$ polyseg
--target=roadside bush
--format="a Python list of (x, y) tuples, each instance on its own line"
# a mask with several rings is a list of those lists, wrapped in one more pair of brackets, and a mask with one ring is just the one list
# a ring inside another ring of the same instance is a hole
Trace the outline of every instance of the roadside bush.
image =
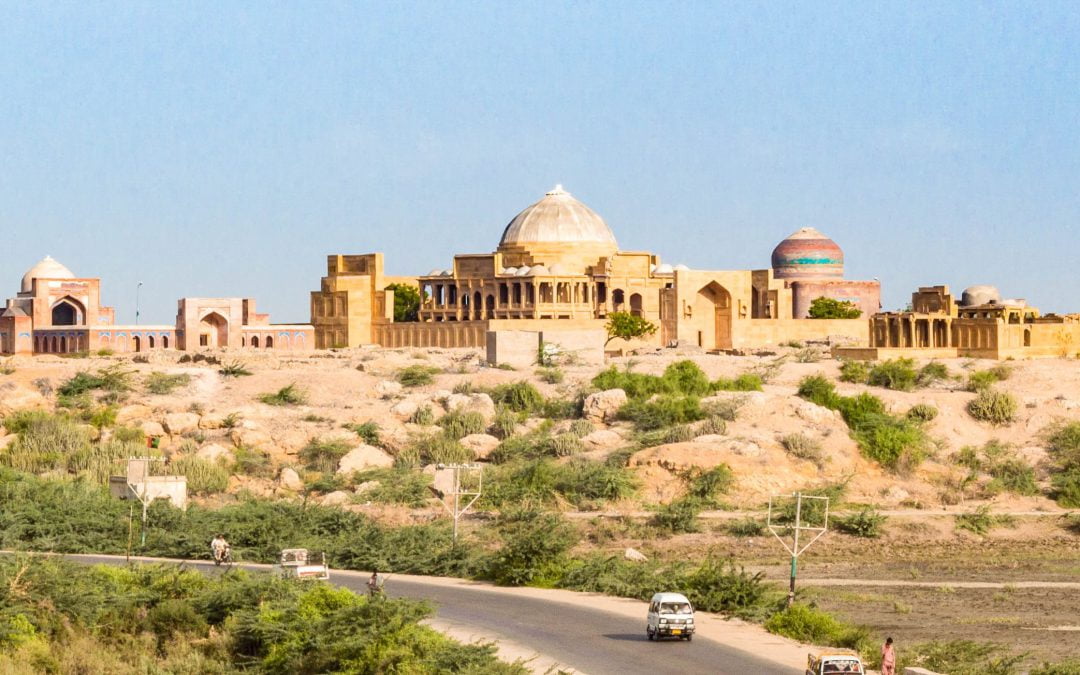
[(414, 387), (430, 385), (434, 382), (434, 376), (442, 372), (439, 368), (419, 364), (415, 364), (404, 368), (398, 372), (397, 379), (403, 386), (410, 387)]
[(771, 616), (765, 623), (765, 628), (770, 632), (806, 643), (854, 649), (858, 650), (866, 646), (870, 638), (869, 632), (866, 628), (846, 623), (826, 613), (802, 604), (795, 604)]
[(702, 501), (689, 495), (659, 506), (651, 521), (654, 526), (663, 531), (670, 533), (690, 533), (699, 532), (698, 517), (703, 507)]
[(155, 371), (151, 373), (146, 377), (145, 384), (146, 390), (152, 394), (163, 395), (170, 394), (178, 388), (186, 386), (190, 383), (190, 375), (185, 373), (175, 374), (169, 374)]
[(456, 441), (468, 435), (485, 433), (487, 426), (482, 414), (475, 412), (451, 411), (438, 420), (436, 424), (442, 428), (445, 436)]
[(288, 406), (304, 404), (307, 400), (307, 393), (293, 382), (274, 393), (261, 394), (257, 399), (265, 404), (273, 406)]
[(644, 431), (662, 428), (703, 419), (706, 415), (702, 409), (698, 398), (694, 396), (664, 395), (651, 400), (631, 400), (621, 407), (617, 414), (617, 418), (633, 422), (637, 429)]
[(813, 462), (819, 469), (824, 467), (824, 456), (821, 444), (818, 440), (801, 433), (794, 433), (783, 436), (781, 440), (781, 444), (787, 453), (797, 458), (807, 460)]
[(499, 385), (490, 392), (490, 396), (497, 406), (501, 405), (514, 412), (523, 413), (533, 412), (541, 408), (544, 402), (544, 398), (534, 385), (526, 381), (520, 381), (514, 383)]
[(897, 358), (876, 364), (870, 369), (867, 380), (869, 384), (899, 391), (912, 391), (916, 386), (918, 374), (914, 366), (914, 360), (909, 358)]
[[(931, 671), (953, 675), (1014, 675), (1017, 671), (1017, 666), (1025, 659), (1026, 654), (1013, 655), (1003, 654), (1003, 646), (992, 643), (981, 643), (968, 640), (952, 640), (919, 643), (898, 651), (897, 673), (908, 667), (920, 667)], [(1038, 671), (1030, 671), (1032, 675)]]
[(431, 483), (431, 477), (419, 471), (399, 468), (382, 468), (356, 472), (352, 478), (352, 482), (359, 486), (365, 483), (371, 483), (370, 487), (357, 492), (360, 498), (378, 503), (398, 504), (415, 508), (425, 506), (432, 496), (427, 488)]
[(844, 360), (841, 365), (839, 378), (842, 382), (861, 384), (866, 384), (869, 377), (870, 369), (866, 362), (858, 360)]
[(837, 530), (853, 536), (868, 538), (876, 538), (880, 536), (882, 527), (888, 517), (880, 514), (873, 508), (864, 508), (858, 512), (842, 517), (836, 518), (834, 522)]
[(939, 413), (938, 409), (933, 405), (922, 403), (911, 406), (905, 415), (907, 419), (920, 424), (927, 423), (936, 419)]
[(687, 575), (682, 585), (686, 590), (688, 598), (695, 607), (705, 608), (709, 611), (749, 618), (768, 597), (770, 588), (764, 581), (764, 572), (748, 573), (744, 568), (738, 567), (732, 561), (709, 555), (699, 567)]
[(754, 537), (764, 535), (767, 531), (765, 523), (757, 518), (747, 517), (741, 519), (730, 521), (727, 526), (727, 532), (733, 536), (746, 537)]
[(493, 556), (487, 573), (490, 579), (500, 585), (552, 585), (558, 578), (560, 569), (565, 567), (568, 550), (577, 542), (577, 535), (572, 526), (557, 514), (526, 509), (505, 513), (496, 524), (503, 538), (502, 546)]
[(313, 438), (299, 451), (298, 457), (308, 469), (325, 473), (332, 473), (337, 470), (339, 461), (353, 448), (343, 440), (337, 439), (329, 439), (325, 440)]
[(187, 455), (175, 459), (170, 462), (170, 469), (175, 472), (186, 477), (188, 490), (194, 494), (205, 495), (224, 492), (228, 485), (229, 474), (227, 470), (216, 464), (193, 455)]
[(958, 515), (955, 518), (956, 527), (983, 536), (987, 534), (993, 529), (1000, 526), (1009, 526), (1013, 524), (1013, 520), (1007, 516), (997, 516), (991, 513), (989, 505), (982, 505), (972, 512)]
[(990, 423), (997, 426), (1007, 425), (1015, 421), (1018, 408), (1018, 404), (1014, 396), (1007, 392), (1003, 392), (990, 388), (984, 388), (979, 391), (975, 398), (968, 403), (967, 410), (974, 419)]

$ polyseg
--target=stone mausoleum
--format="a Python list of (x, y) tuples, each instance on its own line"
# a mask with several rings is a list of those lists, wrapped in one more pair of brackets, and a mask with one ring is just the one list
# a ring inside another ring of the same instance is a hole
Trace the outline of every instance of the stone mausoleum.
[[(389, 347), (477, 347), (485, 345), (488, 334), (503, 331), (536, 331), (548, 336), (601, 335), (608, 313), (625, 311), (650, 319), (660, 330), (643, 344), (699, 346), (707, 350), (723, 350), (839, 336), (867, 343), (868, 320), (807, 319), (810, 303), (819, 296), (851, 301), (867, 315), (879, 311), (880, 284), (876, 281), (844, 280), (844, 256), (839, 246), (813, 228), (802, 228), (776, 246), (769, 269), (710, 271), (663, 263), (654, 252), (620, 250), (614, 234), (602, 217), (558, 186), (509, 221), (493, 253), (455, 255), (451, 267), (415, 277), (391, 277), (384, 275), (382, 254), (331, 255), (319, 290), (311, 293), (311, 317), (317, 348), (378, 344)], [(417, 321), (394, 321), (392, 283), (418, 286), (423, 300)]]
[(249, 347), (255, 349), (312, 349), (313, 329), (310, 325), (272, 324), (268, 315), (256, 313), (254, 300), (239, 298), (184, 298), (179, 301), (175, 325), (116, 325), (114, 308), (101, 305), (101, 282), (99, 278), (78, 277), (62, 264), (47, 256), (23, 275), (19, 294), (7, 300), (6, 306), (0, 313), (0, 354), (59, 354), (85, 352), (108, 349), (118, 353), (177, 349), (192, 350), (222, 347)]

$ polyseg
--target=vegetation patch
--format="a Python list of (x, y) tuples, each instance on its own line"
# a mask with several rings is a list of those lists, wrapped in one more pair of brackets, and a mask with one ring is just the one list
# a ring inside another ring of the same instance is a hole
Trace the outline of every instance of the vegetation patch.
[(442, 371), (437, 367), (420, 364), (408, 366), (399, 371), (397, 375), (397, 379), (403, 386), (410, 387), (416, 387), (429, 385), (434, 382), (434, 376)]
[(321, 439), (313, 438), (299, 451), (299, 458), (309, 469), (325, 473), (332, 473), (336, 471), (340, 461), (353, 447), (342, 439)]
[(975, 398), (970, 401), (967, 406), (968, 413), (976, 420), (990, 423), (996, 426), (1009, 425), (1015, 421), (1018, 409), (1018, 404), (1016, 399), (1012, 394), (991, 388), (984, 388), (979, 390)]
[(145, 387), (148, 392), (152, 394), (163, 395), (170, 394), (180, 387), (184, 387), (189, 384), (191, 379), (189, 375), (185, 373), (175, 374), (169, 374), (155, 371), (146, 376)]
[(854, 536), (868, 538), (878, 538), (881, 534), (882, 527), (887, 519), (887, 517), (878, 513), (874, 508), (866, 507), (855, 513), (834, 519), (834, 526), (841, 532)]
[(274, 393), (261, 394), (257, 399), (265, 404), (275, 406), (291, 406), (304, 404), (307, 400), (307, 393), (293, 382)]
[(187, 489), (192, 493), (199, 495), (206, 495), (224, 492), (228, 485), (229, 473), (226, 469), (215, 463), (193, 455), (185, 455), (171, 461), (169, 465), (171, 471), (184, 476), (187, 480)]

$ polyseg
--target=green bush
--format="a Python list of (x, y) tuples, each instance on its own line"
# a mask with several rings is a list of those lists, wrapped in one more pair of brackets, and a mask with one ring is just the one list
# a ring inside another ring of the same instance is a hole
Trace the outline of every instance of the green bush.
[(866, 384), (869, 378), (870, 368), (866, 362), (858, 360), (844, 360), (841, 365), (839, 379), (844, 382), (860, 384)]
[(800, 397), (826, 408), (837, 409), (841, 398), (835, 391), (835, 385), (823, 375), (813, 375), (802, 378), (797, 393)]
[(802, 604), (795, 604), (771, 616), (765, 623), (765, 627), (769, 632), (787, 637), (805, 643), (854, 649), (858, 650), (866, 646), (869, 641), (869, 630), (846, 623), (826, 613)]
[(966, 386), (967, 391), (978, 392), (991, 387), (997, 383), (1008, 379), (1011, 375), (1011, 367), (1001, 364), (992, 368), (986, 370), (970, 372)]
[(733, 379), (721, 378), (711, 382), (697, 364), (688, 359), (670, 364), (661, 376), (634, 373), (629, 370), (620, 371), (613, 366), (599, 373), (592, 381), (594, 387), (601, 390), (618, 389), (624, 390), (630, 400), (646, 399), (654, 395), (661, 394), (693, 396), (702, 397), (718, 391), (760, 391), (762, 387), (762, 379), (758, 374), (747, 373)]
[(935, 406), (923, 403), (919, 403), (912, 406), (905, 415), (907, 419), (920, 424), (932, 421), (938, 416), (939, 412)]
[(348, 443), (340, 439), (324, 439), (312, 438), (299, 452), (298, 456), (308, 469), (325, 473), (332, 473), (336, 471), (340, 460), (353, 448)]
[(1000, 391), (990, 388), (980, 389), (974, 400), (968, 402), (967, 410), (974, 419), (990, 423), (998, 426), (1011, 424), (1016, 419), (1018, 404), (1014, 396), (1009, 393)]
[(1053, 475), (1051, 481), (1053, 496), (1060, 506), (1067, 508), (1080, 508), (1080, 467), (1071, 467)]
[(560, 369), (556, 367), (547, 367), (537, 369), (536, 374), (541, 381), (551, 384), (559, 384), (563, 382), (565, 378), (564, 372)]
[(565, 457), (577, 454), (584, 451), (584, 446), (579, 436), (569, 432), (567, 433), (557, 434), (549, 439), (550, 453), (557, 457)]
[(728, 533), (734, 536), (745, 537), (753, 537), (765, 535), (767, 531), (765, 523), (757, 518), (747, 517), (736, 520), (729, 521), (726, 529)]
[(146, 377), (145, 384), (146, 389), (149, 393), (161, 395), (169, 394), (178, 388), (186, 386), (190, 383), (190, 375), (185, 373), (175, 374), (169, 374), (155, 371), (151, 373)]
[(357, 486), (370, 481), (377, 484), (357, 494), (363, 499), (378, 503), (399, 504), (415, 508), (425, 506), (432, 496), (428, 488), (431, 483), (431, 477), (419, 471), (399, 468), (383, 468), (354, 473), (352, 480)]
[(505, 407), (512, 411), (520, 413), (529, 413), (540, 409), (544, 402), (544, 398), (534, 385), (526, 381), (519, 381), (514, 383), (499, 385), (490, 392), (490, 396), (495, 403)]
[(483, 415), (477, 412), (451, 411), (438, 420), (436, 424), (442, 428), (445, 435), (454, 440), (458, 440), (468, 435), (484, 433), (487, 427)]
[(875, 365), (870, 369), (867, 380), (869, 384), (899, 391), (912, 391), (916, 386), (918, 374), (914, 366), (914, 360), (909, 358), (898, 358), (891, 360), (887, 360)]
[(228, 485), (229, 474), (227, 470), (214, 463), (193, 455), (187, 455), (171, 460), (170, 465), (170, 470), (186, 477), (188, 490), (192, 493), (202, 495), (214, 494), (224, 492)]
[(500, 585), (551, 585), (551, 578), (564, 566), (568, 551), (577, 541), (576, 531), (562, 517), (554, 513), (523, 509), (509, 512), (500, 518), (497, 526), (503, 538), (502, 546), (492, 559), (488, 572), (489, 579)]
[(781, 444), (784, 448), (786, 452), (794, 457), (810, 461), (820, 468), (824, 466), (824, 456), (821, 444), (818, 440), (801, 433), (794, 433), (783, 436), (781, 440)]
[(579, 419), (574, 421), (570, 424), (568, 432), (580, 438), (587, 436), (595, 431), (595, 428), (589, 420)]
[(1080, 467), (1080, 422), (1072, 422), (1065, 424), (1058, 424), (1051, 427), (1047, 433), (1050, 454), (1052, 458), (1061, 468)]
[(1003, 460), (995, 464), (989, 469), (989, 473), (993, 480), (988, 488), (990, 492), (1004, 491), (1025, 496), (1037, 495), (1039, 491), (1035, 478), (1034, 468), (1019, 458), (1014, 457)]
[(563, 499), (578, 508), (590, 508), (599, 503), (628, 498), (634, 495), (638, 488), (638, 480), (624, 464), (610, 461), (596, 461), (583, 458), (575, 458), (564, 464), (556, 463), (546, 458), (528, 460), (516, 460), (488, 469), (485, 476), (485, 491), (480, 503), (481, 507), (498, 509), (528, 503), (554, 505)]
[(521, 421), (521, 413), (518, 413), (505, 406), (498, 406), (492, 428), (494, 435), (501, 439), (508, 439), (513, 435), (518, 425)]
[(988, 505), (982, 505), (972, 512), (958, 515), (955, 518), (956, 528), (966, 530), (984, 536), (997, 527), (1011, 525), (1013, 521), (1009, 516), (1000, 516), (992, 514)]
[(619, 409), (617, 418), (634, 422), (636, 428), (645, 431), (662, 428), (703, 419), (706, 415), (700, 405), (700, 400), (694, 396), (664, 395), (650, 400), (630, 400)]
[(1080, 675), (1080, 660), (1072, 659), (1065, 661), (1056, 663), (1044, 662), (1040, 665), (1031, 669), (1028, 675)]
[(357, 434), (363, 443), (376, 447), (382, 447), (381, 430), (378, 424), (374, 420), (356, 424), (346, 424), (345, 428), (352, 431)]
[(421, 426), (430, 426), (436, 423), (435, 413), (430, 405), (423, 404), (419, 406), (409, 419), (410, 422)]
[(951, 376), (946, 365), (935, 361), (931, 361), (923, 366), (919, 371), (917, 381), (918, 386), (925, 387), (940, 381), (949, 380)]
[(834, 522), (836, 529), (844, 533), (859, 537), (870, 538), (876, 538), (880, 536), (882, 526), (888, 518), (871, 508), (864, 508), (858, 512), (842, 517), (836, 518)]
[(442, 371), (438, 368), (431, 366), (416, 364), (404, 368), (398, 372), (397, 379), (403, 386), (410, 387), (414, 387), (430, 385), (434, 382), (434, 376)]
[(710, 469), (693, 468), (684, 473), (682, 477), (687, 484), (687, 496), (697, 500), (704, 506), (713, 508), (719, 505), (718, 497), (728, 492), (733, 486), (735, 482), (734, 474), (728, 465), (720, 464)]
[(252, 372), (246, 368), (243, 364), (237, 361), (233, 361), (222, 364), (222, 365), (218, 372), (223, 377), (240, 377), (252, 375)]
[(69, 417), (44, 413), (28, 413), (10, 417), (4, 421), (8, 429), (18, 434), (18, 438), (0, 453), (0, 463), (15, 470), (37, 473), (66, 468), (69, 458), (81, 452), (89, 452), (90, 440), (87, 434)]
[(99, 370), (93, 374), (87, 371), (78, 373), (60, 386), (57, 390), (58, 395), (62, 397), (76, 397), (97, 390), (114, 393), (123, 393), (131, 391), (131, 379), (134, 371), (124, 369), (119, 363)]
[(261, 394), (257, 399), (265, 404), (275, 406), (287, 406), (304, 404), (307, 400), (307, 393), (293, 382), (274, 393)]
[(741, 391), (746, 392), (757, 391), (761, 391), (763, 386), (763, 379), (761, 375), (754, 373), (745, 373), (733, 379), (719, 378), (713, 382), (711, 390), (714, 392), (721, 391)]
[(703, 507), (702, 501), (689, 495), (672, 501), (661, 506), (654, 515), (651, 521), (658, 529), (671, 533), (690, 533), (699, 532), (698, 517)]
[(272, 478), (274, 474), (274, 467), (268, 454), (256, 448), (242, 446), (233, 449), (234, 461), (233, 471), (238, 474), (262, 478)]
[(398, 464), (403, 467), (424, 466), (430, 464), (472, 462), (475, 458), (474, 453), (460, 444), (458, 440), (447, 436), (443, 433), (435, 434), (419, 434), (413, 437), (406, 449), (397, 457)]

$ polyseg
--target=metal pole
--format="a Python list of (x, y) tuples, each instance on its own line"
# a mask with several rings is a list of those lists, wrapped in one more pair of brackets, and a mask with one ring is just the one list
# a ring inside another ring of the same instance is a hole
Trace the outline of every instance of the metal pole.
[(141, 286), (144, 284), (140, 280), (137, 284), (136, 295), (135, 321), (135, 325), (139, 325), (139, 319), (140, 315), (139, 306), (139, 299)]
[(133, 532), (133, 504), (129, 504), (129, 522), (126, 555), (126, 562), (130, 564), (130, 557)]
[(142, 502), (142, 513), (141, 544), (141, 548), (145, 548), (146, 536), (147, 510), (147, 503), (145, 499), (145, 493)]
[(787, 606), (790, 607), (794, 604), (797, 569), (797, 561), (799, 550), (799, 539), (801, 520), (801, 501), (802, 497), (801, 493), (796, 493), (796, 512), (794, 536), (794, 545), (792, 552), (790, 574), (790, 583), (787, 601)]

